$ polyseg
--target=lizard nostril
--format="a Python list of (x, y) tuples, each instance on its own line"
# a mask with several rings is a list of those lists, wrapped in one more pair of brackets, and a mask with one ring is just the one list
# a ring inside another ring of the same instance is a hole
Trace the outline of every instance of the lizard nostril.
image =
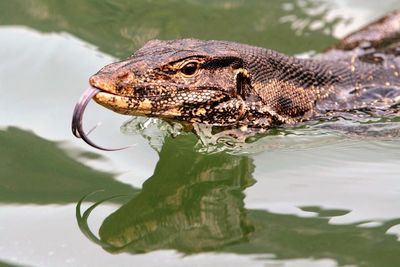
[(116, 77), (119, 79), (124, 79), (128, 78), (129, 74), (129, 73), (128, 71), (124, 71), (119, 73), (118, 73)]

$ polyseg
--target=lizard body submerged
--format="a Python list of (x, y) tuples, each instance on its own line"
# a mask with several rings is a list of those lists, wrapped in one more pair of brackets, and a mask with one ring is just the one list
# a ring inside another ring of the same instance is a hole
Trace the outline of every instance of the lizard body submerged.
[(151, 41), (125, 60), (105, 66), (89, 80), (91, 86), (100, 90), (92, 98), (98, 103), (118, 113), (162, 118), (181, 122), (200, 123), (222, 126), (243, 126), (265, 128), (283, 124), (300, 122), (335, 112), (370, 109), (389, 110), (400, 104), (400, 12), (394, 12), (344, 39), (333, 48), (315, 58), (303, 59), (285, 55), (268, 49), (226, 41), (184, 39), (165, 41), (155, 40)]

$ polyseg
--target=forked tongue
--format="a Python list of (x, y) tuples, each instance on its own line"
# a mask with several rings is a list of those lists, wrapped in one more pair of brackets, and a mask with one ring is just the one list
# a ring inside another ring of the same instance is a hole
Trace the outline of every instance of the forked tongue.
[(72, 128), (72, 132), (77, 138), (81, 138), (83, 140), (89, 145), (95, 148), (106, 151), (115, 151), (125, 149), (130, 147), (130, 146), (119, 148), (112, 149), (102, 147), (97, 145), (88, 138), (88, 134), (90, 134), (96, 127), (92, 128), (88, 133), (85, 133), (83, 129), (83, 115), (86, 108), (91, 99), (101, 90), (93, 87), (89, 87), (82, 95), (75, 106), (73, 114), (72, 125), (71, 123)]

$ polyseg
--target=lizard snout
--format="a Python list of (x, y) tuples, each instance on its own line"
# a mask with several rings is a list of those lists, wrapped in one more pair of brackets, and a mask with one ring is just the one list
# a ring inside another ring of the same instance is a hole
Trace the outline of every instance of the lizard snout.
[(117, 94), (119, 95), (128, 93), (128, 91), (131, 92), (132, 88), (135, 78), (134, 74), (128, 70), (122, 70), (117, 70), (113, 72), (107, 71), (102, 70), (97, 73), (89, 78), (89, 82), (91, 86), (113, 94)]

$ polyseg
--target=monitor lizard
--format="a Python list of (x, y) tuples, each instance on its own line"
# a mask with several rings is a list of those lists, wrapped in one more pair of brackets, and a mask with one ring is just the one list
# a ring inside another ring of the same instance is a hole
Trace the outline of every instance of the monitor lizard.
[(285, 124), (293, 124), (316, 118), (329, 116), (337, 112), (346, 112), (356, 110), (381, 110), (387, 111), (397, 108), (400, 102), (400, 11), (395, 11), (355, 32), (346, 37), (333, 47), (313, 58), (299, 58), (283, 54), (269, 49), (227, 41), (188, 39), (166, 40), (151, 40), (125, 60), (110, 64), (104, 67), (89, 79), (91, 87), (75, 109), (73, 124), (73, 130), (76, 136), (86, 138), (80, 125), (84, 107), (91, 97), (101, 105), (118, 113), (139, 116), (156, 117), (188, 124), (199, 123), (225, 127), (245, 127), (268, 128)]

